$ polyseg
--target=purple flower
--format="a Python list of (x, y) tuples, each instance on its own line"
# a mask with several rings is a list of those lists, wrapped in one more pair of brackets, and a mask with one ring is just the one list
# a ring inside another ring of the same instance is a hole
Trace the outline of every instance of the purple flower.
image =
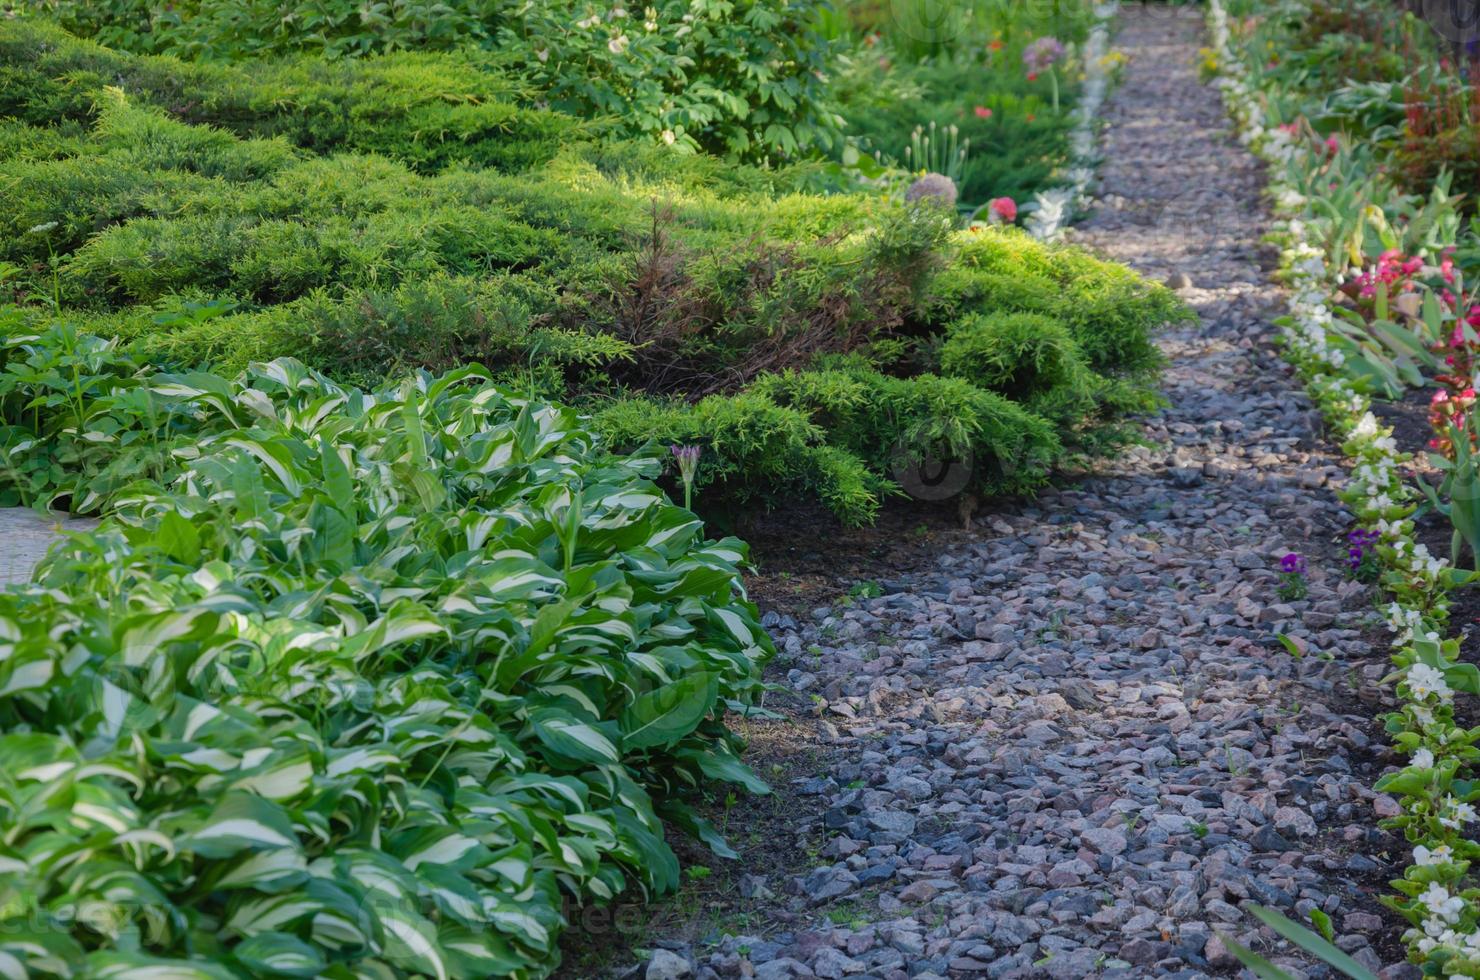
[(1348, 534), (1349, 547), (1348, 552), (1348, 559), (1349, 565), (1354, 571), (1360, 569), (1363, 562), (1380, 539), (1382, 534), (1378, 531), (1358, 528)]
[(923, 200), (937, 201), (947, 208), (953, 208), (958, 198), (958, 190), (954, 182), (947, 176), (936, 173), (927, 173), (913, 182), (906, 191), (905, 199), (908, 203)]
[(670, 447), (671, 452), (677, 463), (684, 486), (685, 494), (685, 508), (692, 510), (692, 492), (702, 448), (698, 445), (684, 446), (675, 444)]
[(1052, 67), (1064, 56), (1064, 47), (1055, 37), (1045, 36), (1036, 40), (1026, 47), (1023, 54), (1023, 61), (1029, 72), (1040, 72)]
[(1288, 575), (1303, 575), (1307, 569), (1306, 559), (1298, 553), (1291, 552), (1286, 554), (1281, 560), (1281, 571)]

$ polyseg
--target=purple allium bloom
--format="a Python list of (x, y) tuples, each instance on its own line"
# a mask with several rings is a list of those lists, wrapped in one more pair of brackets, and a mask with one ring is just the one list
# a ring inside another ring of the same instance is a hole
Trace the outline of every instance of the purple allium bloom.
[(1281, 560), (1281, 570), (1284, 574), (1293, 575), (1302, 575), (1306, 572), (1307, 566), (1305, 558), (1298, 553), (1291, 552), (1286, 554)]
[(928, 173), (911, 183), (905, 194), (905, 201), (912, 202), (927, 199), (938, 201), (947, 208), (954, 207), (958, 198), (958, 191), (954, 182), (947, 176), (936, 173)]
[(1045, 36), (1034, 41), (1024, 50), (1023, 61), (1028, 70), (1032, 72), (1040, 72), (1054, 66), (1064, 56), (1064, 47), (1055, 37)]

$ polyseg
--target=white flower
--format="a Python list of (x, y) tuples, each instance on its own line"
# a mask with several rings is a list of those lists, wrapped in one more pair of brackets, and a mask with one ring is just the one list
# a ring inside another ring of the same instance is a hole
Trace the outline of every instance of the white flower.
[(536, 52), (536, 58), (542, 63), (546, 63), (549, 58), (549, 53), (548, 49), (541, 49)]
[(672, 129), (664, 129), (661, 134), (662, 141), (667, 145), (672, 145), (676, 139), (676, 135)]
[(1442, 672), (1435, 668), (1423, 663), (1415, 663), (1408, 668), (1406, 680), (1411, 696), (1421, 700), (1433, 697), (1444, 699), (1451, 694)]
[(1415, 864), (1419, 866), (1426, 866), (1446, 864), (1453, 860), (1453, 852), (1451, 846), (1444, 844), (1439, 844), (1432, 850), (1422, 845), (1416, 846), (1413, 852)]
[(610, 39), (606, 45), (611, 53), (619, 55), (624, 53), (630, 42), (625, 34), (618, 34)]
[(589, 30), (595, 27), (600, 23), (600, 18), (594, 14), (576, 23), (576, 26), (584, 30)]
[(1435, 758), (1433, 752), (1427, 748), (1421, 748), (1413, 754), (1409, 764), (1411, 767), (1423, 769), (1432, 769), (1435, 764)]
[(1438, 918), (1447, 923), (1455, 923), (1465, 908), (1465, 900), (1457, 896), (1452, 896), (1445, 887), (1437, 883), (1431, 883), (1426, 891), (1419, 896), (1420, 901)]
[(1439, 818), (1441, 824), (1451, 829), (1458, 829), (1465, 824), (1473, 822), (1478, 818), (1476, 812), (1470, 804), (1458, 801), (1452, 796), (1446, 797), (1444, 814)]

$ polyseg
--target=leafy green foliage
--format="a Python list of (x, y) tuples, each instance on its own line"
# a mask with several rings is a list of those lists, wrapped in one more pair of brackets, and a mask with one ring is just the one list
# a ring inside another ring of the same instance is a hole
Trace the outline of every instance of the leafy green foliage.
[(159, 108), (184, 122), (217, 126), (246, 138), (280, 138), (312, 152), (347, 151), (383, 153), (426, 173), (461, 164), (518, 171), (549, 161), (563, 144), (580, 139), (589, 127), (584, 121), (532, 104), (529, 88), (489, 55), (469, 51), (430, 53), (403, 52), (373, 59), (331, 62), (313, 58), (261, 62), (245, 66), (183, 63), (173, 58), (139, 58), (78, 39), (38, 18), (0, 21), (0, 113), (37, 126), (89, 121), (103, 87), (118, 86), (130, 99)]
[[(831, 46), (813, 28), (813, 6), (803, 0), (746, 0), (718, 2), (660, 1), (642, 10), (594, 6), (582, 0), (559, 0), (537, 4), (467, 0), (428, 3), (406, 0), (374, 5), (338, 0), (290, 5), (213, 0), (163, 4), (150, 0), (111, 0), (104, 4), (45, 0), (29, 5), (54, 16), (71, 32), (123, 50), (213, 62), (233, 62), (276, 55), (305, 54), (331, 60), (311, 74), (396, 85), (395, 69), (408, 66), (414, 78), (439, 61), (472, 75), (509, 74), (532, 81), (544, 101), (577, 118), (604, 117), (627, 134), (692, 150), (702, 149), (744, 159), (795, 158), (840, 144), (840, 123), (825, 81)], [(447, 112), (451, 123), (498, 124), (491, 112)], [(363, 57), (366, 67), (341, 68), (336, 62)], [(351, 139), (361, 120), (351, 118), (344, 132)], [(396, 103), (405, 96), (362, 94)], [(315, 94), (330, 102), (339, 98), (322, 89)]]
[(893, 473), (900, 465), (934, 456), (972, 459), (972, 483), (985, 493), (1025, 493), (1040, 487), (1063, 452), (1052, 423), (995, 394), (962, 379), (923, 374), (909, 379), (884, 375), (855, 356), (824, 361), (820, 369), (769, 376), (758, 381), (755, 389), (824, 423), (830, 442), (864, 460), (874, 472)]
[(803, 494), (815, 494), (846, 523), (866, 523), (872, 519), (888, 486), (878, 467), (872, 468), (850, 450), (827, 444), (832, 432), (823, 429), (806, 413), (777, 403), (768, 395), (769, 383), (764, 377), (756, 389), (734, 395), (713, 395), (692, 405), (679, 402), (627, 398), (603, 407), (593, 416), (592, 425), (616, 447), (635, 450), (649, 443), (704, 446), (695, 487), (725, 489), (733, 502), (782, 500)]
[(954, 324), (941, 350), (941, 370), (947, 375), (974, 380), (980, 386), (1008, 397), (1047, 418), (1072, 424), (1094, 412), (1093, 376), (1067, 327), (1045, 315), (1025, 313), (998, 313), (966, 318)]
[[(1328, 937), (1323, 937), (1291, 920), (1277, 910), (1252, 904), (1249, 909), (1255, 917), (1298, 948), (1333, 967), (1350, 980), (1376, 980), (1376, 974), (1335, 946)], [(1289, 980), (1291, 975), (1234, 941), (1223, 937), (1230, 952), (1260, 980)]]
[[(55, 435), (81, 416), (75, 439), (117, 454), (130, 433), (159, 432), (158, 468), (121, 487), (71, 458), (29, 480), (109, 506), (103, 526), (60, 545), (39, 571), (37, 585), (0, 594), (1, 813), (6, 961), (30, 972), (182, 971), (179, 976), (391, 974), (541, 976), (555, 964), (562, 898), (609, 900), (632, 878), (652, 891), (675, 888), (679, 871), (658, 816), (718, 839), (681, 798), (706, 779), (764, 789), (739, 761), (722, 716), (752, 700), (771, 645), (739, 587), (740, 543), (702, 541), (699, 522), (656, 490), (652, 459), (609, 457), (570, 411), (515, 398), (471, 368), (370, 393), (339, 387), (288, 359), (254, 367), (234, 382), (209, 374), (156, 375), (97, 341), (59, 330), (5, 338), (4, 437)], [(127, 400), (154, 405), (153, 414), (108, 412)], [(78, 907), (97, 914), (65, 919), (55, 910)]]
[(937, 323), (981, 309), (1050, 314), (1067, 326), (1091, 367), (1102, 374), (1147, 378), (1159, 370), (1163, 359), (1152, 338), (1160, 325), (1187, 319), (1191, 314), (1166, 287), (1145, 280), (1126, 267), (1103, 261), (1075, 248), (1043, 246), (1021, 233), (971, 235), (959, 252), (958, 261), (938, 278), (932, 291), (930, 317)]
[[(1016, 492), (1038, 485), (1061, 454), (1113, 446), (1118, 418), (1153, 403), (1148, 385), (1159, 362), (1149, 332), (1180, 312), (1172, 295), (1117, 267), (1010, 232), (956, 233), (942, 210), (861, 194), (802, 194), (805, 174), (734, 165), (629, 141), (593, 141), (580, 132), (532, 166), (507, 166), (506, 146), (538, 143), (531, 118), (499, 131), (489, 115), (518, 96), (474, 51), (427, 60), (408, 54), (329, 63), (265, 62), (251, 70), (120, 55), (24, 20), (0, 23), (0, 65), (25, 83), (4, 95), (13, 157), (0, 157), (0, 178), (12, 191), (0, 205), (0, 261), (9, 263), (4, 297), (26, 304), (26, 330), (40, 332), (60, 314), (83, 332), (118, 339), (127, 352), (171, 371), (206, 367), (230, 375), (288, 352), (341, 382), (373, 387), (419, 369), (442, 372), (472, 362), (529, 395), (574, 403), (625, 449), (657, 440), (705, 445), (701, 502), (707, 508), (817, 496), (848, 522), (868, 521), (895, 484), (901, 444), (968, 449), (987, 463), (980, 486)], [(1071, 337), (1093, 377), (1029, 393), (957, 363), (941, 378), (941, 344), (993, 311), (1037, 314)], [(836, 369), (828, 359), (863, 354), (845, 381), (882, 405), (867, 416), (793, 398), (774, 377)], [(58, 109), (68, 136), (43, 152), (46, 113)], [(445, 105), (468, 109), (454, 121), (436, 115)], [(430, 130), (405, 140), (401, 124)]]
[(1093, 21), (1092, 4), (1078, 1), (1038, 5), (1013, 4), (1002, 0), (978, 0), (948, 5), (925, 0), (893, 0), (886, 4), (869, 1), (844, 4), (841, 14), (824, 18), (830, 32), (851, 45), (835, 72), (848, 135), (862, 152), (910, 170), (942, 169), (909, 152), (915, 128), (956, 129), (971, 146), (959, 174), (953, 172), (963, 204), (971, 208), (1003, 195), (1023, 203), (1052, 182), (1056, 172), (1071, 163), (1068, 142), (1078, 87), (1073, 82), (1083, 65), (1073, 64), (1059, 74), (1029, 72), (1023, 61), (1024, 48), (1042, 35), (1068, 42), (1083, 42)]

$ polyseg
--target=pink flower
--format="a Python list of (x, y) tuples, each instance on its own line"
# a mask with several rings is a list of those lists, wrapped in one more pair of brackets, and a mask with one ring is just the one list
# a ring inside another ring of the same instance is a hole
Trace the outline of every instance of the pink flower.
[(1327, 137), (1324, 145), (1328, 155), (1334, 156), (1339, 152), (1340, 146), (1338, 138), (1334, 135)]
[(994, 114), (990, 108), (979, 105), (974, 108), (975, 116), (982, 119), (989, 119)]
[(1029, 82), (1036, 81), (1037, 76), (1037, 72), (1032, 71), (1028, 72), (1026, 77)]
[(1012, 224), (1016, 221), (1018, 210), (1014, 201), (1008, 197), (1001, 197), (990, 200), (989, 209), (992, 223)]

